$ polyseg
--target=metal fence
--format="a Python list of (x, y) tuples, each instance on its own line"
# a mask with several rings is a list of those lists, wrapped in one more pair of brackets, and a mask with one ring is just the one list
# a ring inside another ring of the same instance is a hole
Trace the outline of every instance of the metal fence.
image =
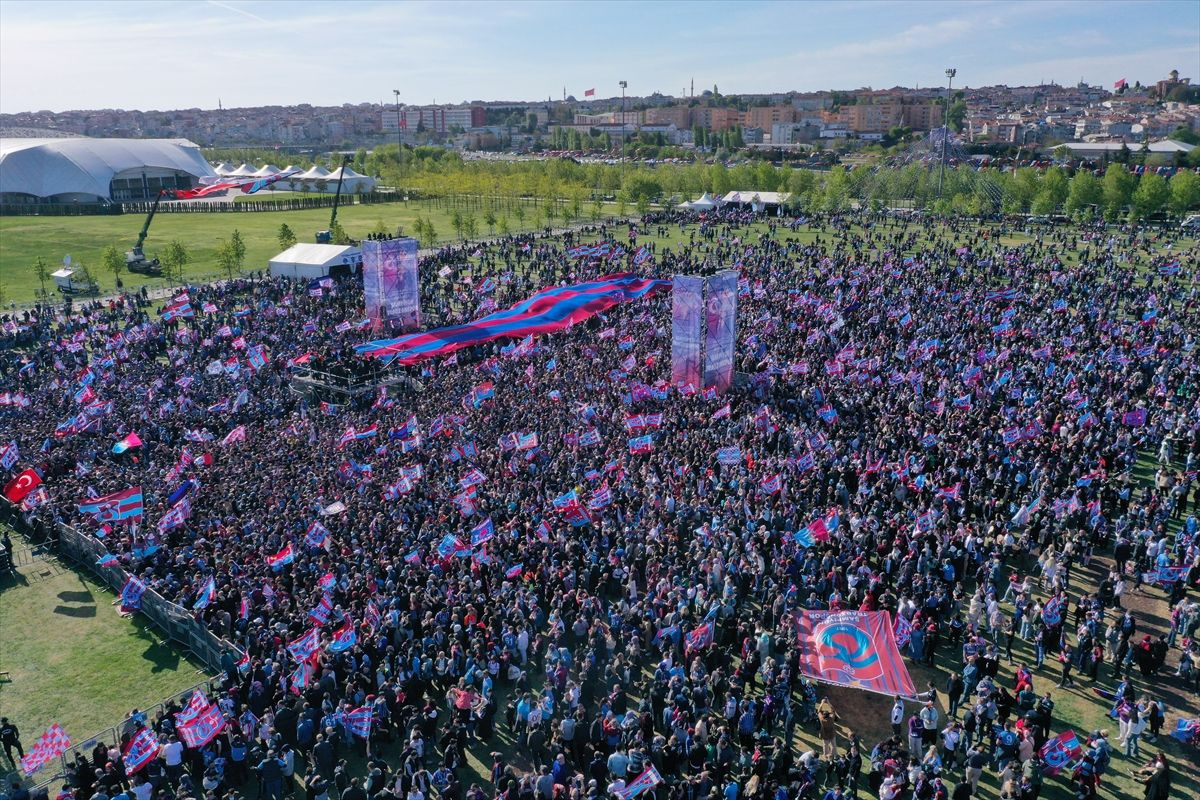
[[(189, 652), (214, 674), (221, 671), (220, 660), (225, 651), (240, 652), (235, 645), (211, 632), (203, 622), (197, 619), (187, 610), (167, 600), (151, 589), (147, 589), (141, 599), (141, 611), (166, 639)], [(60, 555), (91, 571), (118, 594), (130, 576), (122, 566), (100, 567), (96, 561), (107, 552), (100, 540), (61, 523), (58, 527)]]

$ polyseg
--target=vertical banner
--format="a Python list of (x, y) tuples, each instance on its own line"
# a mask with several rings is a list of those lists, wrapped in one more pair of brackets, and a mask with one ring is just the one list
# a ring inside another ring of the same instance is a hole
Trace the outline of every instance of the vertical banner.
[(730, 388), (732, 381), (736, 340), (736, 323), (738, 274), (737, 270), (725, 270), (706, 280), (703, 388), (715, 387), (721, 394)]
[(363, 242), (363, 273), (365, 310), (374, 327), (405, 331), (415, 330), (420, 328), (419, 281), (417, 266), (417, 243), (414, 238), (383, 240), (367, 240)]
[(698, 276), (674, 275), (672, 284), (672, 382), (681, 387), (689, 384), (696, 389), (700, 389), (704, 312), (704, 278)]

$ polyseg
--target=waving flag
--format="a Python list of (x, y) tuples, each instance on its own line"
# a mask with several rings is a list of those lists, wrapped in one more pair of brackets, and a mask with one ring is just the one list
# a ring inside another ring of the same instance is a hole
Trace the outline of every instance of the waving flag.
[(156, 758), (162, 749), (152, 728), (142, 727), (126, 744), (123, 750), (123, 758), (126, 774), (131, 775), (135, 774)]
[(268, 555), (266, 560), (268, 564), (273, 570), (278, 571), (284, 566), (293, 562), (295, 557), (293, 547), (290, 541), (285, 547), (273, 555)]
[(494, 538), (494, 526), (490, 516), (472, 530), (470, 536), (470, 543), (472, 548), (477, 547), (489, 541)]
[(685, 651), (688, 653), (696, 652), (711, 646), (714, 640), (714, 631), (711, 621), (706, 621), (685, 636)]
[(136, 432), (132, 432), (112, 446), (112, 454), (122, 454), (128, 450), (135, 447), (139, 447), (143, 444)]
[(661, 783), (663, 779), (653, 764), (649, 764), (643, 772), (620, 789), (614, 790), (614, 794), (621, 800), (631, 800)]
[(1042, 616), (1043, 620), (1047, 625), (1052, 627), (1062, 623), (1062, 615), (1063, 603), (1062, 598), (1056, 595), (1048, 600), (1043, 607)]
[(399, 338), (374, 341), (355, 347), (360, 355), (373, 356), (389, 361), (396, 359), (402, 364), (411, 364), (427, 358), (445, 356), (457, 350), (503, 337), (519, 337), (557, 332), (618, 304), (640, 299), (670, 287), (670, 281), (644, 279), (628, 274), (613, 274), (595, 281), (544, 290), (504, 311), (492, 314), (470, 323), (407, 335)]
[(177, 727), (178, 732), (185, 745), (191, 748), (201, 748), (213, 740), (224, 728), (226, 724), (226, 720), (217, 705), (210, 704), (198, 715), (193, 719)]
[(1041, 757), (1044, 762), (1043, 773), (1051, 776), (1056, 775), (1068, 766), (1072, 760), (1079, 757), (1083, 752), (1081, 744), (1073, 730), (1068, 730), (1051, 739), (1047, 740), (1042, 746), (1040, 752)]
[(6, 485), (3, 491), (4, 496), (13, 504), (18, 504), (23, 500), (35, 489), (42, 484), (42, 479), (38, 472), (32, 468), (27, 468), (10, 480)]
[(298, 661), (307, 661), (318, 649), (320, 645), (320, 629), (316, 627), (312, 627), (307, 633), (288, 643), (287, 648), (288, 652)]
[(148, 587), (144, 582), (134, 576), (130, 576), (120, 592), (120, 607), (123, 612), (128, 613), (139, 610), (141, 605), (141, 599)]
[(505, 573), (506, 579), (515, 580), (521, 576), (523, 569), (523, 563), (517, 563), (508, 568)]
[(325, 547), (330, 534), (329, 531), (318, 521), (314, 520), (307, 528), (306, 532), (305, 545), (312, 547)]
[(891, 618), (889, 612), (829, 611), (798, 611), (796, 617), (801, 672), (812, 679), (889, 695), (914, 696), (916, 692), (906, 666), (900, 655)]
[(373, 720), (373, 713), (371, 707), (361, 707), (346, 714), (345, 719), (346, 725), (350, 730), (352, 734), (361, 738), (365, 739), (370, 736)]
[(357, 637), (354, 625), (351, 619), (347, 619), (343, 626), (334, 632), (332, 639), (327, 648), (331, 653), (340, 653), (350, 649), (357, 643)]
[(216, 597), (215, 576), (209, 576), (199, 592), (196, 600), (193, 606), (193, 610), (202, 610), (208, 607)]
[(36, 741), (31, 749), (21, 760), (21, 768), (27, 775), (31, 775), (53, 760), (63, 754), (71, 745), (70, 739), (60, 725), (56, 723), (51, 725), (43, 735)]
[(82, 501), (77, 505), (80, 513), (91, 515), (97, 523), (116, 522), (141, 517), (143, 513), (143, 496), (140, 486), (130, 488), (123, 491)]
[(11, 470), (19, 458), (19, 451), (17, 442), (15, 440), (0, 448), (0, 468), (7, 470)]
[(1147, 410), (1144, 408), (1139, 408), (1133, 411), (1127, 412), (1123, 415), (1122, 420), (1124, 425), (1132, 427), (1140, 427), (1145, 425), (1147, 421)]
[(911, 622), (901, 614), (898, 614), (895, 621), (894, 632), (895, 637), (898, 647), (902, 648), (908, 645), (911, 640), (913, 629)]
[(222, 446), (227, 446), (235, 442), (244, 442), (246, 439), (246, 429), (244, 425), (239, 425), (227, 434), (221, 442)]

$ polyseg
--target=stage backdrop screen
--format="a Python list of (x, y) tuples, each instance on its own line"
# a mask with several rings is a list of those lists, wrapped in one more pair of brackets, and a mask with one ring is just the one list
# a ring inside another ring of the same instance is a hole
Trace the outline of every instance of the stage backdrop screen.
[(703, 336), (704, 292), (704, 278), (690, 275), (674, 275), (672, 282), (672, 383), (681, 387), (689, 384), (696, 389), (700, 389)]
[(715, 387), (721, 393), (728, 390), (732, 381), (736, 340), (736, 325), (738, 274), (736, 270), (725, 270), (707, 279), (707, 295), (705, 299), (705, 331), (703, 388)]

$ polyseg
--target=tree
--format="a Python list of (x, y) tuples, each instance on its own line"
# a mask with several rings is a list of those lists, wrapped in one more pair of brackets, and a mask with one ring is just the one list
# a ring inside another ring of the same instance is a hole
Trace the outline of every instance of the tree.
[(967, 104), (962, 100), (955, 100), (949, 107), (946, 113), (946, 123), (953, 131), (958, 132), (962, 131), (967, 113)]
[(514, 216), (516, 217), (519, 227), (523, 229), (526, 216), (526, 211), (523, 204), (519, 200), (517, 206), (514, 212)]
[(426, 220), (422, 233), (423, 235), (423, 240), (427, 247), (431, 248), (435, 246), (438, 240), (438, 235), (432, 220)]
[(352, 243), (351, 239), (340, 222), (335, 221), (330, 228), (331, 237), (334, 244), (343, 245), (348, 245)]
[(277, 234), (277, 242), (281, 250), (286, 250), (293, 246), (297, 243), (297, 239), (293, 231), (286, 223), (282, 223)]
[(228, 280), (232, 280), (235, 271), (239, 270), (240, 266), (235, 249), (229, 240), (223, 240), (217, 249), (215, 256), (215, 260), (218, 267), (225, 273)]
[(184, 245), (177, 240), (172, 240), (166, 246), (161, 257), (161, 261), (168, 279), (173, 278), (179, 283), (183, 283), (183, 275), (184, 269), (191, 259), (190, 254)]
[(1078, 216), (1087, 216), (1091, 214), (1093, 208), (1099, 206), (1103, 201), (1103, 189), (1099, 180), (1089, 172), (1080, 169), (1071, 179), (1066, 203), (1066, 207), (1069, 213)]
[(1170, 190), (1170, 197), (1169, 206), (1172, 213), (1181, 216), (1200, 205), (1200, 178), (1194, 172), (1180, 171), (1171, 178), (1169, 186)]
[(489, 208), (484, 215), (484, 224), (488, 227), (489, 235), (493, 235), (494, 233), (497, 222), (497, 217), (493, 210)]
[(43, 258), (39, 256), (35, 261), (33, 266), (35, 273), (40, 285), (40, 291), (41, 297), (46, 298), (46, 290), (45, 285), (51, 274), (49, 267)]
[(1105, 173), (1102, 184), (1104, 213), (1106, 218), (1110, 221), (1116, 221), (1129, 203), (1135, 186), (1136, 179), (1123, 164), (1110, 164)]
[(502, 216), (499, 218), (498, 225), (499, 231), (502, 236), (508, 236), (510, 232), (510, 227), (507, 216)]
[(469, 213), (463, 216), (462, 224), (464, 233), (466, 238), (473, 239), (477, 237), (477, 220), (474, 214)]
[(1146, 173), (1141, 178), (1131, 197), (1132, 215), (1136, 220), (1142, 220), (1154, 216), (1165, 209), (1170, 198), (1170, 190), (1165, 179), (1156, 173)]
[(126, 266), (124, 256), (119, 252), (115, 246), (110, 245), (105, 247), (101, 254), (101, 265), (104, 270), (112, 273), (114, 278), (114, 283), (119, 287), (121, 286), (120, 275), (124, 271)]
[(246, 252), (246, 246), (239, 230), (235, 228), (232, 232), (229, 241), (237, 260), (237, 267), (240, 272), (244, 264)]

